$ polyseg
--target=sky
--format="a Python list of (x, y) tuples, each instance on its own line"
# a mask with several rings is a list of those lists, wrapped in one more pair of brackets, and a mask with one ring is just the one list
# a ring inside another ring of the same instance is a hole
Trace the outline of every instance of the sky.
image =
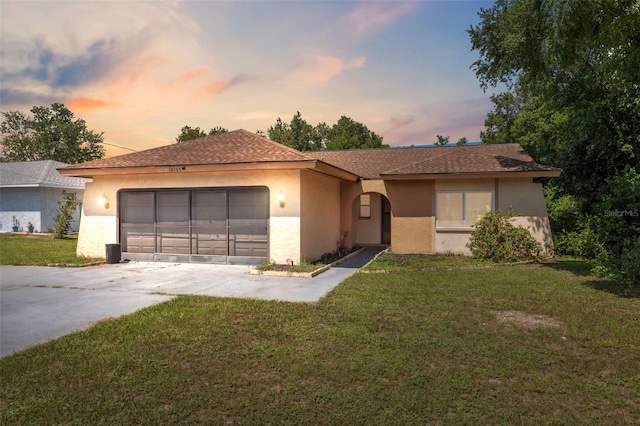
[(279, 118), (288, 123), (297, 111), (312, 125), (322, 122), (332, 125), (344, 114), (384, 137), (384, 142), (392, 146), (431, 144), (438, 134), (477, 142), (487, 113), (492, 109), (489, 92), (483, 93), (471, 66), (479, 54), (472, 49), (467, 30), (479, 22), (478, 11), (492, 6), (492, 1), (187, 1), (5, 1), (0, 1), (0, 111), (28, 111), (34, 106), (62, 102), (93, 131), (104, 133), (108, 157), (130, 152), (112, 145), (141, 150), (174, 143), (183, 126), (199, 127), (206, 131), (214, 127), (265, 131)]

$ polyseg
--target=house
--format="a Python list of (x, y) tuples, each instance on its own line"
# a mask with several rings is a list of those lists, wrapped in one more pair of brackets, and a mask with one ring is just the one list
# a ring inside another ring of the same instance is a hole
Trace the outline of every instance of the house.
[[(0, 232), (12, 232), (15, 221), (19, 230), (26, 231), (29, 223), (33, 223), (35, 232), (45, 232), (55, 228), (54, 218), (58, 211), (58, 203), (61, 199), (63, 190), (76, 193), (78, 199), (82, 201), (85, 185), (90, 179), (62, 176), (58, 173), (57, 169), (68, 165), (66, 163), (50, 160), (44, 161), (12, 162), (0, 162)], [(80, 208), (78, 208), (71, 224), (71, 231), (78, 231), (80, 217)]]
[(300, 152), (244, 130), (230, 132), (116, 157), (67, 166), (59, 170), (62, 175), (94, 179), (86, 187), (78, 247), (78, 255), (103, 256), (106, 244), (120, 243), (124, 258), (143, 260), (218, 263), (258, 263), (268, 260), (284, 263), (317, 260), (323, 253), (335, 251), (339, 245), (389, 244), (395, 253), (469, 252), (466, 246), (475, 220), (489, 209), (507, 210), (511, 206), (521, 215), (516, 221), (530, 228), (535, 238), (541, 242), (552, 241), (541, 185), (534, 179), (557, 177), (561, 170), (535, 163), (518, 144), (338, 151)]

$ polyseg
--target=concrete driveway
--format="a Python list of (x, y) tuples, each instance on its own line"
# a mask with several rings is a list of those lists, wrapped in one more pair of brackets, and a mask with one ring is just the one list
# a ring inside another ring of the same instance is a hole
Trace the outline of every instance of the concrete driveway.
[(5, 357), (35, 344), (45, 342), (75, 331), (86, 329), (98, 321), (127, 314), (152, 305), (166, 301), (180, 294), (189, 294), (222, 297), (233, 297), (296, 302), (316, 302), (345, 279), (352, 275), (379, 252), (380, 248), (366, 249), (357, 256), (313, 278), (297, 278), (249, 275), (249, 266), (183, 264), (135, 262), (77, 268), (33, 267), (29, 266), (1, 266), (0, 271), (0, 357)]

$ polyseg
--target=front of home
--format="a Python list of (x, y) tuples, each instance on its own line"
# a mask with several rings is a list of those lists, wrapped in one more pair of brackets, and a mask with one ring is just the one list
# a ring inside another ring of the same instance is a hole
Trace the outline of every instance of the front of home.
[(516, 144), (466, 147), (409, 148), (302, 153), (243, 130), (232, 132), (116, 157), (78, 164), (60, 169), (62, 175), (94, 179), (86, 185), (77, 254), (85, 256), (104, 256), (105, 244), (120, 243), (124, 258), (135, 260), (250, 264), (272, 260), (279, 263), (296, 263), (317, 260), (323, 253), (335, 251), (340, 245), (388, 244), (397, 253), (469, 252), (466, 246), (474, 222), (489, 209), (507, 210), (511, 205), (521, 216), (516, 221), (530, 228), (535, 238), (542, 242), (552, 241), (541, 185), (533, 179), (558, 176), (560, 170), (537, 164)]

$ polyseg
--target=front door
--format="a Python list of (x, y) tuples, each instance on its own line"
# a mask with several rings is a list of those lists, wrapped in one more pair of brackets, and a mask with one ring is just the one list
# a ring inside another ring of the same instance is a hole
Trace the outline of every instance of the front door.
[(382, 201), (381, 202), (381, 244), (391, 244), (391, 206), (389, 200), (385, 196), (381, 196)]

